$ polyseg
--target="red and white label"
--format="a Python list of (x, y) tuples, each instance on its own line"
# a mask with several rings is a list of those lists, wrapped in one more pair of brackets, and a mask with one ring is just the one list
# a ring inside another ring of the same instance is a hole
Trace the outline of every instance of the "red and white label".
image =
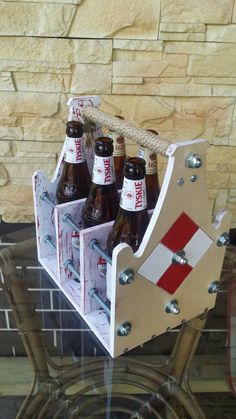
[(140, 211), (146, 208), (147, 206), (146, 187), (145, 183), (145, 179), (137, 180), (132, 180), (128, 179), (125, 177), (123, 182), (123, 186), (121, 196), (120, 205), (124, 210), (131, 211)]
[(144, 159), (146, 163), (146, 174), (152, 174), (157, 173), (157, 158), (156, 153), (149, 149), (144, 147), (141, 147), (138, 152), (137, 155), (139, 157)]
[(107, 185), (111, 184), (115, 182), (115, 174), (114, 169), (113, 156), (105, 157), (103, 157), (95, 155), (94, 162), (93, 173), (93, 177), (92, 181), (97, 184), (102, 185)]
[(83, 143), (83, 138), (72, 138), (67, 136), (65, 142), (66, 140), (65, 153), (65, 161), (69, 163), (82, 163), (86, 160)]
[(113, 145), (114, 149), (113, 154), (114, 157), (124, 156), (126, 153), (125, 142), (124, 137), (116, 133), (112, 132), (111, 131), (109, 135), (113, 140)]
[[(139, 269), (138, 273), (146, 278), (150, 281), (163, 289), (170, 294), (173, 294), (186, 279), (190, 273), (212, 245), (213, 241), (187, 214), (182, 213), (170, 228), (165, 235)], [(187, 265), (182, 265), (172, 262), (173, 255), (180, 250), (183, 250), (188, 261)]]

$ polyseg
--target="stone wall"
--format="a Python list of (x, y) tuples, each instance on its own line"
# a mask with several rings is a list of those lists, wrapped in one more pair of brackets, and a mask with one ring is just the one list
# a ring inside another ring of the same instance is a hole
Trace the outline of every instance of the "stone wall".
[[(207, 165), (208, 173), (209, 199), (214, 212), (226, 206), (232, 210), (233, 219), (232, 226), (236, 226), (236, 111), (235, 106), (236, 84), (236, 0), (139, 0), (33, 0), (6, 1), (0, 2), (0, 214), (5, 222), (33, 221), (33, 210), (31, 184), (31, 174), (38, 169), (46, 171), (49, 177), (53, 174), (64, 138), (65, 122), (67, 118), (67, 99), (75, 95), (97, 94), (102, 96), (102, 109), (112, 114), (119, 114), (143, 127), (156, 129), (164, 136), (172, 141), (205, 138), (210, 142)], [(159, 159), (160, 178), (164, 177), (165, 159)], [(129, 140), (129, 153), (134, 152), (135, 147)]]

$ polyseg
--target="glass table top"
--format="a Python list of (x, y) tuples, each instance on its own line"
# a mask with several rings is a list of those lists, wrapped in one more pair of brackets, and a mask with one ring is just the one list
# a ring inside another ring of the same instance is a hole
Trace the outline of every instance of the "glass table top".
[(227, 314), (228, 300), (228, 284), (232, 279), (232, 270), (224, 269), (215, 308), (209, 312), (153, 339), (115, 359), (112, 359), (87, 325), (39, 263), (37, 257), (34, 225), (7, 225), (0, 223), (0, 256), (1, 260), (0, 319), (0, 419), (19, 418), (127, 418), (209, 418), (220, 419), (236, 417), (236, 401), (231, 384), (232, 379), (229, 367), (229, 347)]

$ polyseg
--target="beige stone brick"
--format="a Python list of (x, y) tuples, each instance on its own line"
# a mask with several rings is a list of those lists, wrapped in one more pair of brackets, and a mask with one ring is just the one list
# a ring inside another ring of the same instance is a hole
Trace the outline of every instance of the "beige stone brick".
[(231, 130), (229, 138), (229, 145), (232, 146), (236, 146), (236, 122), (232, 122)]
[(41, 159), (35, 159), (33, 162), (32, 158), (28, 160), (30, 161), (22, 162), (16, 162), (16, 160), (12, 160), (11, 162), (4, 162), (4, 167), (7, 172), (8, 172), (10, 180), (11, 179), (16, 179), (20, 180), (21, 179), (30, 178), (35, 171), (40, 170), (44, 171), (50, 178), (54, 173), (56, 165), (56, 163), (54, 159), (48, 160), (50, 159), (47, 159), (46, 163), (44, 158), (44, 161), (38, 161)]
[(232, 23), (236, 23), (236, 5), (234, 5), (233, 15), (232, 19)]
[(231, 42), (235, 43), (236, 41), (236, 25), (232, 24), (233, 25), (224, 25), (220, 26), (216, 25), (211, 25), (207, 26), (206, 35), (206, 41), (217, 42)]
[(33, 223), (35, 219), (34, 216), (34, 210), (32, 205), (30, 206), (6, 206), (0, 205), (0, 213), (2, 216), (2, 221), (6, 222), (7, 223)]
[[(73, 4), (78, 5), (82, 3), (84, 1), (82, 0), (50, 0), (50, 3), (54, 3), (58, 4), (62, 3), (69, 4)], [(45, 0), (17, 0), (19, 4), (20, 2), (24, 3), (44, 3), (47, 1)], [(10, 2), (14, 3), (17, 1), (15, 0), (7, 0), (10, 4)]]
[(207, 171), (207, 185), (212, 188), (228, 188), (230, 180), (230, 174), (228, 173), (222, 173), (211, 171)]
[(0, 156), (12, 156), (12, 143), (9, 141), (1, 141), (0, 144)]
[(187, 70), (187, 74), (193, 76), (202, 76), (225, 77), (235, 77), (236, 56), (190, 56), (189, 61), (189, 65)]
[(59, 142), (55, 142), (33, 141), (18, 141), (16, 142), (12, 142), (12, 148), (13, 152), (16, 157), (21, 157), (30, 155), (31, 156), (37, 158), (37, 156), (41, 157), (45, 155), (52, 157), (55, 159), (57, 156), (57, 154), (61, 152), (64, 141)]
[(32, 195), (32, 187), (25, 185), (21, 187), (14, 185), (8, 184), (6, 185), (1, 187), (0, 190), (0, 198), (1, 202), (5, 205), (31, 205), (33, 200)]
[(210, 118), (215, 119), (225, 119), (226, 115), (230, 114), (231, 116), (234, 108), (234, 99), (230, 98), (204, 98), (204, 100), (201, 98), (182, 98), (178, 97), (180, 98), (176, 98), (175, 107), (177, 114), (181, 115), (186, 118), (190, 115), (194, 115), (198, 117)]
[[(232, 85), (235, 87), (234, 85), (236, 85), (236, 77), (195, 77), (191, 79), (194, 84), (202, 84), (217, 85), (221, 85), (222, 89), (224, 90), (226, 86), (223, 85)], [(217, 97), (220, 92), (220, 90), (213, 90), (213, 95)], [(230, 96), (232, 95), (227, 95)]]
[(124, 0), (118, 4), (116, 0), (99, 0), (99, 2), (89, 1), (84, 1), (83, 3), (78, 9), (69, 31), (69, 37), (75, 37), (98, 38), (110, 37), (108, 38), (141, 39), (156, 39), (158, 33), (160, 10), (160, 0), (146, 0), (145, 7), (143, 1), (139, 0)]
[[(37, 73), (37, 72), (41, 73), (66, 74), (72, 74), (72, 65), (69, 63), (55, 62), (38, 61), (34, 60), (30, 61), (24, 60), (13, 60), (15, 59), (9, 60), (5, 59), (0, 61), (0, 71), (23, 72)], [(1, 44), (1, 37), (0, 42)]]
[(218, 24), (229, 23), (231, 19), (234, 2), (234, 0), (224, 0), (223, 4), (221, 0), (200, 0), (197, 2), (194, 0), (164, 0), (161, 4), (161, 17), (163, 22), (198, 23), (205, 23)]
[(165, 83), (160, 84), (154, 83), (146, 82), (147, 78), (143, 85), (136, 85), (114, 84), (111, 92), (114, 94), (128, 94), (147, 95), (151, 95), (158, 96), (156, 95), (167, 96), (180, 96), (185, 97), (185, 96), (189, 97), (196, 96), (211, 96), (211, 87), (207, 85), (182, 84), (178, 83), (174, 84), (172, 83), (168, 84), (168, 77)]
[(113, 77), (112, 79), (112, 83), (117, 84), (143, 84), (144, 80), (142, 77)]
[(0, 100), (1, 104), (0, 111), (0, 115), (5, 116), (24, 116), (28, 115), (51, 116), (57, 112), (58, 108), (59, 95), (50, 93), (50, 94), (30, 92), (0, 92)]
[(75, 93), (80, 95), (83, 94), (107, 94), (111, 92), (111, 65), (89, 64), (79, 64), (81, 65), (76, 65), (72, 77), (70, 92)]
[(15, 91), (15, 88), (12, 80), (11, 73), (9, 72), (1, 72), (0, 75), (0, 91)]
[(68, 67), (69, 64), (80, 63), (108, 63), (111, 61), (112, 49), (112, 40), (78, 39), (64, 39), (33, 37), (24, 37), (18, 36), (6, 37), (2, 36), (0, 39), (0, 64), (3, 60), (7, 60), (11, 66), (12, 70), (18, 69), (13, 65), (21, 67), (23, 66), (25, 61), (28, 61), (30, 66), (29, 70), (32, 71), (32, 61), (36, 61), (36, 72), (37, 70), (37, 64), (39, 69), (44, 65), (50, 69), (56, 66), (60, 68)]
[(161, 32), (159, 38), (163, 41), (189, 41), (194, 42), (192, 41), (201, 42), (205, 41), (205, 33), (178, 33), (180, 32), (175, 33), (169, 32), (171, 33)]
[(6, 185), (9, 181), (9, 175), (6, 169), (3, 164), (0, 163), (0, 187)]
[(199, 55), (236, 55), (236, 43), (216, 42), (176, 42), (168, 42), (164, 43), (164, 53), (184, 54)]
[(186, 76), (187, 56), (171, 55), (164, 55), (160, 54), (155, 61), (145, 62), (132, 61), (120, 62), (113, 62), (113, 76), (130, 77), (130, 76), (141, 77), (182, 77)]
[(29, 141), (35, 141), (50, 142), (54, 143), (57, 142), (61, 143), (65, 137), (65, 125), (67, 116), (68, 115), (64, 114), (65, 120), (62, 120), (58, 118), (43, 118), (23, 117), (22, 124), (24, 128), (24, 140)]
[(116, 49), (134, 51), (147, 51), (162, 52), (163, 48), (163, 42), (161, 41), (136, 40), (124, 39), (114, 39), (113, 42), (113, 49), (116, 50)]
[(5, 35), (20, 35), (24, 34), (30, 36), (47, 36), (62, 37), (67, 35), (76, 10), (76, 6), (69, 4), (60, 4), (42, 3), (40, 4), (34, 3), (5, 2), (0, 4), (0, 34)]
[(213, 96), (226, 97), (235, 97), (236, 93), (236, 86), (234, 85), (217, 85), (219, 86), (213, 85), (212, 88), (212, 94)]
[(231, 173), (230, 175), (229, 188), (235, 188), (236, 186), (236, 173)]
[(65, 74), (67, 75), (61, 74), (46, 74), (42, 73), (20, 72), (14, 72), (13, 75), (15, 85), (17, 91), (23, 91), (46, 92), (53, 92), (51, 93), (60, 92), (69, 92), (71, 75)]
[(0, 126), (0, 139), (3, 140), (7, 139), (12, 140), (22, 140), (23, 138), (23, 128), (21, 127), (14, 127), (8, 126), (10, 127), (4, 126)]
[(161, 22), (160, 25), (160, 30), (161, 32), (178, 33), (184, 33), (188, 32), (193, 33), (199, 33), (204, 32), (206, 31), (206, 27), (204, 24), (200, 23), (185, 23), (165, 22)]
[(138, 62), (147, 61), (152, 62), (159, 61), (161, 56), (160, 52), (152, 51), (144, 51), (126, 50), (122, 50), (116, 49), (118, 50), (114, 50), (113, 57), (113, 62), (125, 61), (134, 61)]
[(226, 146), (218, 147), (212, 146), (208, 148), (207, 155), (207, 160), (209, 164), (211, 163), (226, 164), (230, 163), (231, 164), (236, 164), (236, 148), (234, 147)]

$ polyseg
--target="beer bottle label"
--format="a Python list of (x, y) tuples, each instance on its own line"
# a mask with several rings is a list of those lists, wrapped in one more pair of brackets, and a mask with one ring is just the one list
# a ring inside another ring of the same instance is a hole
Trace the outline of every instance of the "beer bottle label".
[(114, 157), (124, 156), (126, 153), (124, 137), (121, 135), (114, 132), (113, 132), (109, 134), (110, 138), (114, 139), (113, 140), (113, 145), (114, 149), (113, 154)]
[(95, 155), (94, 161), (93, 176), (92, 181), (97, 184), (102, 185), (107, 185), (111, 184), (115, 182), (115, 174), (114, 169), (113, 156), (103, 157)]
[(141, 147), (138, 152), (137, 157), (143, 158), (146, 162), (146, 174), (153, 174), (157, 173), (157, 160), (156, 153), (155, 153), (151, 150), (145, 147)]
[(131, 180), (124, 177), (123, 187), (122, 190), (120, 204), (121, 208), (128, 211), (140, 211), (146, 208), (147, 206), (146, 187), (145, 183), (145, 179), (135, 180)]
[(82, 163), (86, 161), (86, 160), (83, 143), (83, 138), (73, 138), (66, 136), (65, 156), (65, 161), (69, 163)]

